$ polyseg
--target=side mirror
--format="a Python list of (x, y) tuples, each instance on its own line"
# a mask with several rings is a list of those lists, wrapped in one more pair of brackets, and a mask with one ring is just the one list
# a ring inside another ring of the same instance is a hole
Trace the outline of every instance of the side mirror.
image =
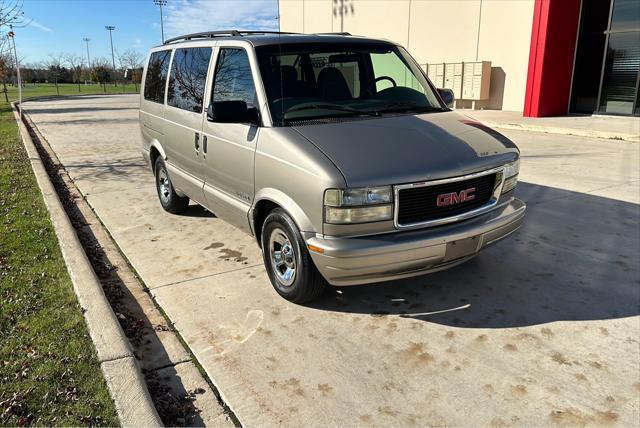
[(245, 101), (219, 101), (210, 103), (207, 109), (207, 120), (212, 122), (227, 123), (243, 123), (258, 124), (258, 118), (257, 109), (248, 107)]
[(451, 89), (443, 88), (438, 88), (438, 92), (442, 100), (446, 105), (446, 106), (450, 108), (453, 107), (454, 102), (455, 100), (455, 96), (452, 90)]

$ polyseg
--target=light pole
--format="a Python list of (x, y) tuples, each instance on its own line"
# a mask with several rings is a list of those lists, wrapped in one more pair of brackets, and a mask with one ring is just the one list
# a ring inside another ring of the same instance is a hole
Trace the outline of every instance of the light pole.
[(22, 84), (21, 79), (20, 70), (15, 42), (15, 35), (12, 25), (10, 25), (10, 30), (8, 34), (9, 38), (12, 40), (16, 66), (17, 76), (17, 80), (19, 96), (19, 117), (21, 121), (22, 119)]
[(164, 40), (165, 40), (164, 36), (163, 19), (163, 6), (167, 6), (167, 0), (154, 0), (154, 4), (158, 6), (159, 6), (160, 10), (161, 26), (161, 32), (162, 42), (164, 45)]
[(91, 66), (89, 48), (89, 43), (91, 39), (86, 37), (82, 39), (86, 44), (87, 57), (88, 63), (88, 68), (92, 67)]
[[(112, 36), (112, 32), (116, 27), (114, 26), (109, 25), (105, 26), (105, 29), (109, 31), (111, 47), (112, 58), (112, 62), (114, 74), (115, 78), (116, 69), (115, 64), (115, 59), (113, 45)], [(117, 86), (117, 82), (116, 81), (114, 77), (114, 87), (115, 86)]]

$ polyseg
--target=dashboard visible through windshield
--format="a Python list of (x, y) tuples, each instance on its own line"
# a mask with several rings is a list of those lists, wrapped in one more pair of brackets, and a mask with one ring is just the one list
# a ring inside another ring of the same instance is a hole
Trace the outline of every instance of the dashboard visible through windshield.
[(415, 63), (403, 48), (389, 44), (350, 44), (343, 43), (334, 45), (324, 44), (287, 44), (256, 47), (262, 76), (274, 125), (285, 126), (293, 122), (298, 123), (309, 120), (315, 121), (345, 117), (367, 117), (391, 114), (411, 114), (446, 110)]

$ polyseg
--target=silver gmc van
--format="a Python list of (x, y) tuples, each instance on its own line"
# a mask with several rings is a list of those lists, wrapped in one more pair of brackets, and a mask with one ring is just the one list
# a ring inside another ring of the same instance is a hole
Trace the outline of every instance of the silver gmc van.
[(144, 71), (139, 120), (144, 143), (143, 152), (155, 175), (159, 204), (172, 214), (186, 210), (190, 200), (202, 205), (219, 217), (254, 236), (262, 249), (265, 266), (276, 292), (293, 302), (306, 302), (319, 296), (328, 285), (346, 285), (370, 283), (414, 276), (455, 266), (477, 255), (479, 251), (513, 233), (522, 223), (526, 204), (514, 197), (519, 168), (519, 150), (510, 140), (493, 130), (450, 110), (454, 93), (445, 89), (436, 89), (404, 48), (392, 42), (342, 34), (301, 34), (227, 31), (192, 34), (172, 39), (152, 50)]

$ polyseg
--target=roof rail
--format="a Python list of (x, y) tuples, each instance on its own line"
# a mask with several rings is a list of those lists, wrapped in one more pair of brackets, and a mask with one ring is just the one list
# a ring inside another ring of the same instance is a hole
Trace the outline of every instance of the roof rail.
[(260, 34), (296, 34), (288, 32), (266, 31), (250, 31), (228, 30), (223, 30), (219, 31), (215, 31), (194, 33), (175, 37), (168, 39), (164, 41), (164, 45), (184, 40), (186, 41), (196, 39), (202, 39), (220, 37), (236, 37), (245, 35)]
[(312, 33), (315, 35), (338, 35), (351, 36), (352, 34), (348, 32), (320, 32), (318, 33)]

